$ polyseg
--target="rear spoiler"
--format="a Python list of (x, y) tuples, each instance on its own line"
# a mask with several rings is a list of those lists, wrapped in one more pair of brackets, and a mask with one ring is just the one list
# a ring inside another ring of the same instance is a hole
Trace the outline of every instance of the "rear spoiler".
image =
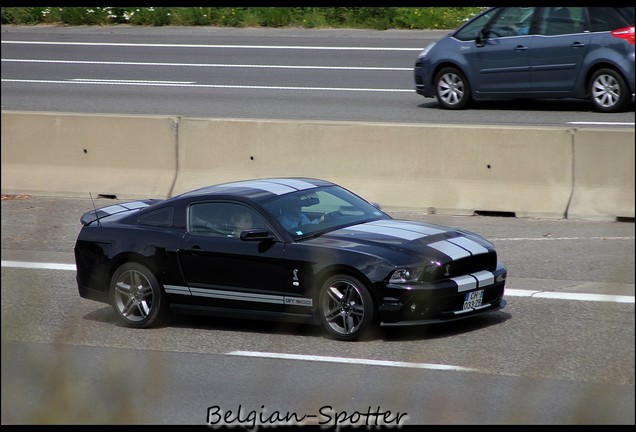
[(80, 219), (81, 224), (85, 226), (100, 219), (117, 214), (126, 212), (137, 211), (142, 208), (144, 208), (162, 200), (158, 199), (148, 199), (146, 200), (132, 201), (99, 208), (98, 209), (89, 211), (83, 214)]

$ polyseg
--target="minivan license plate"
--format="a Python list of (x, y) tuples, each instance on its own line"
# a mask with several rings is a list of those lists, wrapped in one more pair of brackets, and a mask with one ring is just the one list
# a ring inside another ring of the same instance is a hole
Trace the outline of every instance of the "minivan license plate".
[(475, 291), (466, 293), (464, 302), (463, 306), (463, 310), (473, 309), (482, 305), (483, 296), (484, 290), (480, 290)]

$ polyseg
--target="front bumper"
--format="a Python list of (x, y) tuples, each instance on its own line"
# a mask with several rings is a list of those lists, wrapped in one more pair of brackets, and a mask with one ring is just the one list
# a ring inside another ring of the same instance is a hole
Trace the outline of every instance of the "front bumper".
[[(495, 282), (491, 284), (479, 286), (469, 290), (460, 290), (455, 282), (449, 279), (430, 284), (419, 284), (396, 288), (392, 287), (387, 288), (378, 309), (380, 315), (381, 325), (412, 325), (438, 323), (471, 317), (476, 315), (501, 309), (507, 304), (503, 298), (505, 289), (506, 268), (499, 264), (493, 273)], [(465, 298), (467, 293), (475, 292), (484, 289), (482, 301), (479, 307), (464, 309)]]
[(414, 77), (415, 89), (416, 93), (422, 96), (427, 97), (434, 97), (433, 89), (430, 83), (431, 81), (429, 77), (428, 72), (426, 67), (418, 63), (415, 67), (414, 72)]

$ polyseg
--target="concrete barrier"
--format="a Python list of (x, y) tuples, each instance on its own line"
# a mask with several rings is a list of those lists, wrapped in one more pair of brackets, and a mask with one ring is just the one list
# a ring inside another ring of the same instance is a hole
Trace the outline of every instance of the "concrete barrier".
[(568, 219), (585, 219), (614, 220), (618, 218), (635, 218), (635, 142), (634, 130), (596, 129), (584, 129), (576, 132), (574, 144), (574, 184), (572, 198), (567, 215)]
[(323, 178), (340, 184), (387, 209), (443, 214), (510, 213), (520, 217), (607, 219), (634, 218), (634, 129), (572, 129), (557, 127), (438, 125), (380, 123), (186, 118), (159, 116), (88, 115), (53, 113), (2, 112), (2, 193), (69, 196), (112, 195), (122, 199), (163, 198), (210, 184), (250, 178), (300, 176)]
[(7, 192), (39, 195), (76, 196), (87, 197), (90, 191), (94, 196), (100, 194), (127, 198), (168, 197), (176, 176), (177, 117), (165, 117), (68, 114), (57, 113), (2, 112), (1, 150), (2, 164), (2, 192)]
[(530, 216), (554, 218), (564, 218), (572, 187), (572, 131), (562, 128), (484, 127), (472, 126), (327, 122), (301, 122), (262, 120), (186, 119), (180, 121), (178, 174), (174, 194), (211, 184), (239, 179), (278, 176), (310, 176), (334, 181), (387, 208), (425, 211), (433, 213), (472, 214), (476, 211), (493, 212), (511, 212), (522, 217)]

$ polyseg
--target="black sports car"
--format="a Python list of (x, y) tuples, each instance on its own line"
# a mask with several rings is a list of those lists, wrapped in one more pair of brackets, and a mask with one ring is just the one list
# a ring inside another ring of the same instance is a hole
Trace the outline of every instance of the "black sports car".
[(394, 219), (372, 204), (338, 185), (322, 180), (306, 178), (278, 178), (241, 181), (206, 187), (163, 200), (144, 200), (112, 205), (87, 212), (81, 218), (82, 228), (74, 248), (80, 297), (111, 304), (123, 325), (141, 328), (162, 323), (171, 313), (191, 313), (262, 319), (292, 320), (323, 325), (332, 337), (342, 340), (356, 340), (372, 325), (406, 325), (439, 322), (468, 317), (505, 307), (504, 288), (507, 270), (499, 261), (492, 243), (474, 233), (420, 222)]

